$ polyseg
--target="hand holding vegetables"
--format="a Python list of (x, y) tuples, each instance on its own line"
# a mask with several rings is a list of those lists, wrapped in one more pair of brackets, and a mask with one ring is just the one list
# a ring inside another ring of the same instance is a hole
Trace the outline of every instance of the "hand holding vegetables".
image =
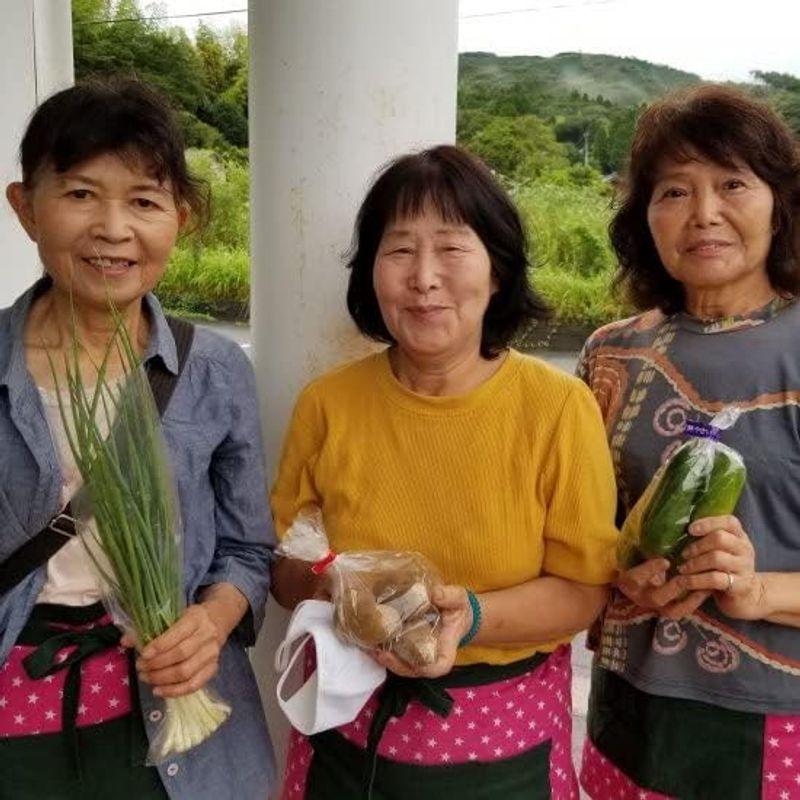
[[(247, 600), (231, 583), (211, 585), (200, 603), (187, 607), (177, 622), (143, 649), (136, 662), (140, 679), (152, 685), (154, 694), (161, 697), (177, 697), (190, 694), (203, 686), (216, 675), (221, 649), (231, 632), (242, 618), (248, 607)], [(126, 636), (122, 644), (132, 644)]]
[(741, 619), (759, 619), (765, 617), (764, 599), (765, 591), (763, 579), (755, 568), (755, 552), (749, 537), (736, 517), (729, 515), (705, 518), (694, 523), (690, 528), (690, 533), (699, 539), (683, 549), (684, 563), (677, 569), (682, 576), (677, 579), (686, 590), (712, 592), (718, 608), (729, 617)]
[(755, 551), (739, 520), (734, 515), (701, 518), (689, 525), (688, 534), (696, 539), (682, 550), (683, 563), (677, 568), (677, 576), (667, 579), (670, 562), (663, 558), (650, 559), (622, 573), (617, 585), (630, 600), (643, 608), (658, 609), (662, 617), (680, 619), (693, 613), (709, 596), (713, 596), (718, 608), (729, 617), (741, 619), (762, 619), (768, 612), (764, 605), (764, 584), (762, 576), (755, 571)]
[(415, 552), (361, 551), (337, 554), (331, 550), (324, 528), (320, 508), (309, 508), (301, 512), (290, 527), (277, 551), (282, 556), (307, 562), (309, 571), (317, 575), (328, 574), (331, 599), (335, 608), (334, 621), (337, 634), (343, 640), (367, 650), (392, 650), (414, 668), (428, 667), (437, 660), (440, 617), (432, 598), (441, 580), (432, 565), (420, 554)]
[(399, 675), (406, 677), (423, 677), (432, 678), (446, 675), (452, 670), (460, 641), (471, 628), (473, 612), (464, 588), (457, 586), (440, 586), (432, 592), (432, 600), (440, 615), (440, 627), (438, 633), (438, 646), (433, 662), (413, 666), (414, 660), (404, 655), (402, 646), (398, 641), (393, 651), (377, 651), (373, 656), (381, 665)]

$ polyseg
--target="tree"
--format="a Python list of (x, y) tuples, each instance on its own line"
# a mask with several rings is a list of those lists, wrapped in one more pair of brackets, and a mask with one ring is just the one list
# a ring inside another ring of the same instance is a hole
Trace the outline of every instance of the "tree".
[(469, 141), (468, 146), (494, 169), (508, 178), (519, 180), (534, 179), (547, 169), (558, 169), (568, 166), (565, 146), (555, 140), (552, 129), (540, 119), (531, 115), (514, 117), (495, 117)]

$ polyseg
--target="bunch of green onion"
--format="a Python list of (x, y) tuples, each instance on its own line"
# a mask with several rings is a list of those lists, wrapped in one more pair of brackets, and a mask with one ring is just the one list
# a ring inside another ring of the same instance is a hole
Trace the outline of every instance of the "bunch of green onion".
[[(93, 388), (85, 385), (79, 365), (79, 345), (74, 336), (69, 356), (65, 357), (66, 403), (51, 359), (59, 406), (70, 447), (86, 488), (73, 503), (73, 511), (83, 522), (93, 516), (96, 524), (84, 526), (105, 557), (106, 564), (85, 540), (87, 550), (109, 592), (111, 604), (117, 607), (141, 648), (166, 631), (178, 619), (184, 606), (179, 549), (179, 517), (159, 419), (148, 380), (121, 318), (115, 311), (116, 328), (100, 364), (94, 366), (98, 378)], [(148, 761), (156, 764), (174, 753), (182, 753), (207, 739), (228, 717), (232, 709), (203, 688), (183, 697), (165, 699), (164, 725), (151, 743)], [(108, 379), (109, 359), (114, 351), (119, 354), (123, 369), (123, 381)]]

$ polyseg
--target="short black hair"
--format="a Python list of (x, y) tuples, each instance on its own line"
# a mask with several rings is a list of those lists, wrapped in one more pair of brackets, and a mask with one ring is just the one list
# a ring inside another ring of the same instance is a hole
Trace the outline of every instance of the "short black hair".
[(529, 280), (529, 263), (525, 230), (514, 204), (483, 162), (463, 149), (449, 145), (442, 145), (398, 157), (381, 170), (372, 184), (359, 210), (347, 266), (351, 270), (347, 293), (347, 307), (360, 332), (374, 340), (391, 344), (396, 343), (383, 319), (373, 285), (373, 270), (377, 251), (386, 226), (397, 218), (420, 215), (429, 203), (445, 221), (466, 224), (478, 235), (490, 257), (492, 272), (498, 287), (491, 298), (483, 320), (481, 355), (492, 359), (509, 345), (522, 325), (530, 320), (547, 318), (550, 312), (546, 304), (534, 291)]
[(800, 263), (797, 252), (800, 205), (800, 164), (797, 141), (787, 125), (771, 107), (742, 90), (725, 85), (706, 84), (671, 94), (649, 106), (638, 120), (623, 181), (621, 201), (609, 227), (611, 241), (620, 267), (615, 283), (625, 288), (630, 299), (639, 311), (657, 307), (669, 314), (682, 310), (684, 303), (684, 287), (667, 273), (658, 253), (646, 218), (659, 162), (668, 157), (680, 162), (702, 157), (727, 168), (743, 162), (771, 188), (774, 200), (773, 221), (774, 232), (766, 267), (772, 288), (791, 294), (800, 293)]
[(112, 153), (124, 158), (143, 159), (159, 182), (170, 181), (177, 203), (184, 203), (191, 211), (196, 224), (202, 225), (208, 218), (208, 186), (190, 174), (186, 163), (184, 138), (176, 117), (166, 99), (156, 90), (135, 78), (113, 77), (86, 79), (49, 97), (34, 111), (21, 142), (20, 157), (24, 185), (30, 189), (42, 167), (51, 166), (58, 174), (96, 156)]

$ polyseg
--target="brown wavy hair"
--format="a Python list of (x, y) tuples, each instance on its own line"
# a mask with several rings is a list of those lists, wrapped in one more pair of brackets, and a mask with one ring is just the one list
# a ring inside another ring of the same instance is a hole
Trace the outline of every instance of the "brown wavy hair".
[(658, 165), (665, 159), (687, 161), (702, 157), (727, 168), (743, 163), (771, 188), (774, 200), (773, 221), (774, 234), (767, 260), (767, 271), (772, 287), (781, 292), (793, 295), (800, 292), (800, 260), (798, 256), (798, 233), (800, 206), (800, 159), (797, 140), (786, 124), (771, 107), (743, 91), (724, 85), (706, 84), (672, 94), (648, 107), (638, 120), (621, 186), (620, 202), (609, 227), (610, 238), (618, 260), (617, 286), (624, 289), (635, 307), (641, 310), (657, 307), (668, 314), (683, 309), (684, 293), (682, 285), (668, 274), (658, 254), (646, 219)]

